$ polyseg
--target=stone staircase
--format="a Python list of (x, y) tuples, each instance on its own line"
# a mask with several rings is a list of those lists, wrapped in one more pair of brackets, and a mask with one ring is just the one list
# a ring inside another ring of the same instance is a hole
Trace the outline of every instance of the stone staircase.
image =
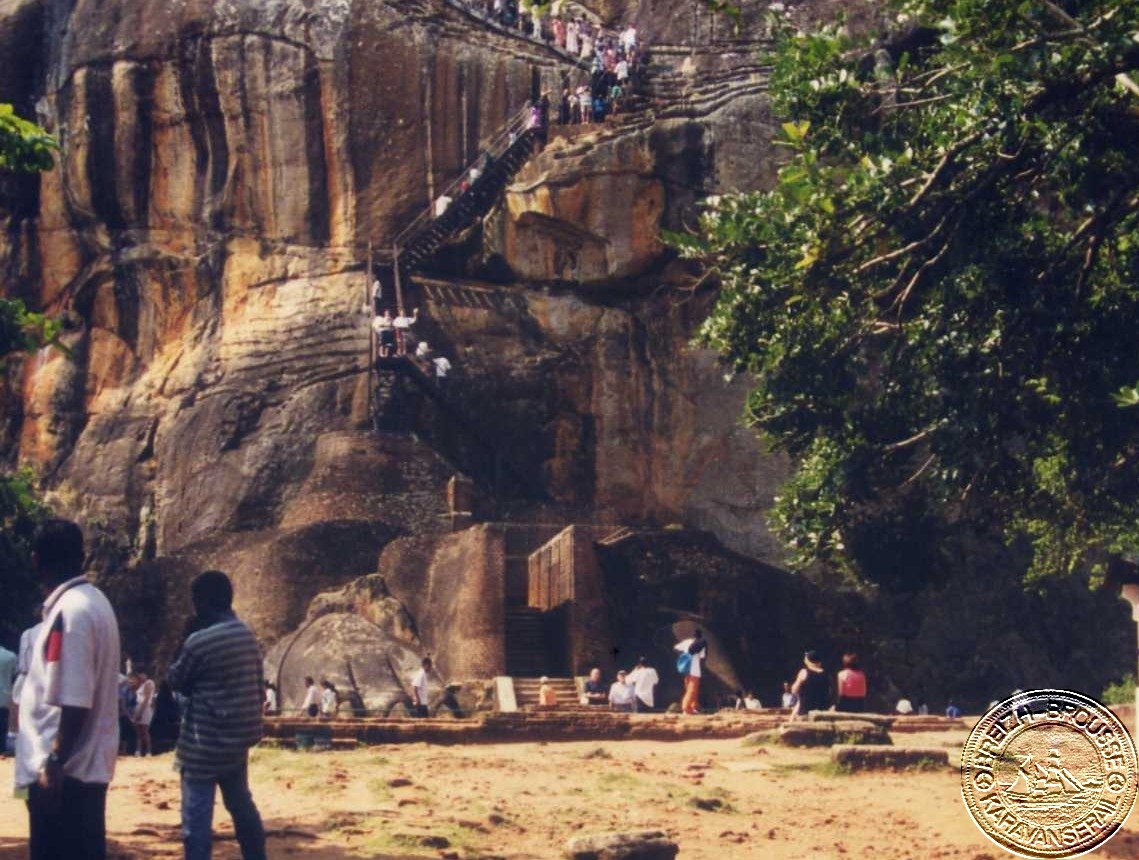
[(506, 610), (505, 629), (506, 673), (512, 677), (527, 676), (537, 676), (549, 671), (549, 658), (546, 644), (544, 622), (541, 610), (524, 606), (508, 606)]
[[(589, 707), (579, 705), (576, 679), (570, 677), (551, 677), (548, 682), (554, 689), (557, 699), (557, 706), (559, 710), (566, 710)], [(539, 700), (540, 677), (514, 677), (513, 681), (515, 690), (516, 701), (519, 708), (533, 709), (538, 706)]]

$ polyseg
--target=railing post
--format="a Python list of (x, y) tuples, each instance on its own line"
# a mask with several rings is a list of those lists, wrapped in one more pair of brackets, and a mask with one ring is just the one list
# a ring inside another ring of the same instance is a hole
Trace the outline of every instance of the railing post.
[(369, 422), (373, 421), (374, 398), (376, 347), (376, 336), (372, 321), (376, 310), (372, 296), (371, 282), (375, 275), (373, 264), (373, 244), (369, 240), (367, 248), (367, 264), (365, 282), (365, 305), (369, 310), (367, 317), (369, 336), (369, 353), (367, 383), (368, 392), (367, 397), (367, 413)]
[(393, 262), (394, 284), (396, 296), (397, 310), (398, 314), (402, 316), (404, 312), (400, 271), (399, 258), (400, 249), (397, 245), (393, 245)]

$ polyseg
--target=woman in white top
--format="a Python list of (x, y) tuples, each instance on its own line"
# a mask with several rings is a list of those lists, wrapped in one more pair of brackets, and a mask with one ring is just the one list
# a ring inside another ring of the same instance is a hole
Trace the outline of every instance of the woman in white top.
[(338, 708), (338, 695), (336, 689), (332, 683), (326, 679), (320, 681), (324, 690), (321, 696), (320, 710), (322, 719), (331, 719), (336, 715)]
[(149, 727), (154, 715), (155, 698), (155, 685), (144, 670), (138, 670), (136, 674), (138, 685), (136, 692), (136, 702), (132, 717), (137, 739), (136, 756), (148, 756), (152, 754), (152, 748)]
[(579, 40), (578, 40), (580, 29), (579, 23), (575, 20), (571, 20), (566, 27), (566, 40), (565, 47), (566, 51), (572, 55), (576, 55), (579, 50)]
[(707, 643), (700, 629), (696, 629), (693, 637), (683, 640), (675, 645), (674, 649), (689, 656), (688, 668), (684, 675), (684, 694), (681, 704), (682, 712), (686, 714), (697, 714), (699, 710), (699, 691), (702, 675), (702, 662), (707, 659)]
[(270, 681), (265, 680), (265, 696), (263, 704), (263, 712), (267, 715), (277, 715), (279, 708), (277, 689)]
[(317, 717), (319, 713), (319, 704), (320, 694), (314, 680), (311, 676), (305, 676), (304, 681), (306, 688), (305, 695), (301, 707), (302, 712), (310, 717)]

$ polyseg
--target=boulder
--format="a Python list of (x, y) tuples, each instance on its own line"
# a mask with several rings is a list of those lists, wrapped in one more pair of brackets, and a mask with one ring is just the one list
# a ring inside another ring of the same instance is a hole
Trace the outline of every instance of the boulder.
[(647, 830), (621, 833), (617, 832), (574, 837), (568, 841), (564, 856), (570, 860), (671, 860), (676, 857), (679, 849), (677, 844), (668, 839), (663, 831)]
[(866, 722), (841, 721), (831, 722), (795, 722), (786, 724), (779, 729), (779, 742), (784, 745), (798, 747), (830, 746), (836, 744), (890, 745), (891, 739), (885, 729)]
[(281, 640), (266, 656), (266, 677), (278, 684), (280, 707), (285, 714), (299, 708), (305, 692), (304, 677), (328, 678), (337, 688), (343, 703), (357, 695), (367, 711), (388, 712), (394, 707), (409, 700), (405, 687), (419, 667), (421, 655), (397, 639), (387, 630), (357, 615), (345, 613), (333, 613), (321, 616), (303, 626), (294, 634)]
[(928, 769), (949, 766), (947, 749), (920, 747), (871, 746), (856, 744), (835, 746), (831, 751), (831, 759), (836, 765), (852, 771), (873, 770)]
[(419, 645), (414, 622), (400, 601), (392, 596), (383, 577), (376, 573), (356, 579), (341, 589), (320, 593), (310, 603), (305, 621), (310, 622), (322, 616), (339, 613), (355, 614), (381, 629), (395, 639), (413, 648)]

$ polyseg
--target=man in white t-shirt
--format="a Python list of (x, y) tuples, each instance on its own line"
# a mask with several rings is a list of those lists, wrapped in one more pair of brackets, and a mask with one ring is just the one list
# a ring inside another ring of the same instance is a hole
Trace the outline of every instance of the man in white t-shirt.
[(445, 388), (449, 373), (452, 368), (450, 361), (444, 355), (439, 355), (432, 360), (434, 367), (436, 386), (441, 389)]
[(11, 697), (12, 705), (9, 713), (8, 734), (6, 742), (6, 751), (10, 754), (15, 755), (18, 731), (20, 695), (28, 670), (32, 648), (42, 626), (40, 622), (22, 632), (19, 645), (15, 676), (13, 681)]
[(424, 717), (428, 716), (428, 694), (429, 676), (433, 666), (431, 658), (424, 657), (421, 663), (421, 667), (413, 677), (411, 683), (412, 689), (413, 711), (415, 715)]
[(108, 785), (113, 775), (118, 747), (118, 671), (120, 647), (117, 619), (105, 595), (82, 575), (84, 553), (82, 532), (74, 522), (51, 518), (42, 524), (33, 542), (33, 564), (43, 586), (51, 591), (43, 607), (44, 621), (33, 644), (26, 676), (21, 690), (15, 785), (27, 790), (31, 859), (102, 860), (106, 855), (105, 808)]
[(627, 681), (633, 685), (635, 694), (634, 707), (634, 712), (651, 711), (654, 707), (654, 688), (659, 682), (659, 676), (655, 669), (647, 665), (646, 658), (642, 656), (638, 660), (636, 666), (627, 676)]

